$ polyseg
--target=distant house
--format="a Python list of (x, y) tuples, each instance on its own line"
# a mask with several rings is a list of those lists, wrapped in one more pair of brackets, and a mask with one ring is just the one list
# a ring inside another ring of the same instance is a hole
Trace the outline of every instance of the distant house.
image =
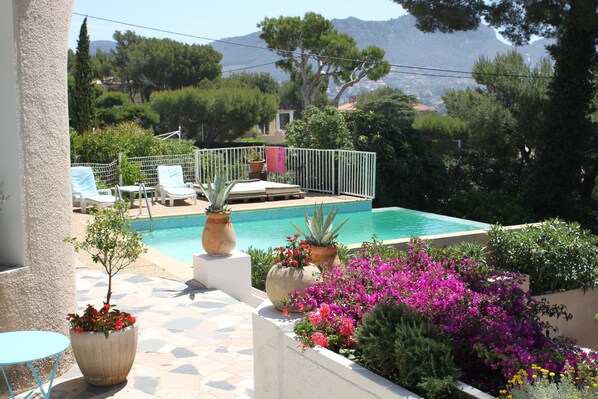
[[(351, 96), (348, 103), (338, 106), (338, 109), (349, 112), (349, 113), (355, 111), (356, 109), (357, 98), (355, 96)], [(422, 104), (417, 103), (412, 105), (414, 110), (419, 113), (424, 113), (439, 112), (436, 108)]]
[[(263, 139), (265, 143), (283, 143), (285, 139), (285, 126), (293, 120), (295, 110), (284, 110), (282, 109), (278, 111), (276, 118), (265, 125), (258, 126), (259, 136)], [(250, 137), (253, 135), (249, 132), (242, 136), (242, 138)]]

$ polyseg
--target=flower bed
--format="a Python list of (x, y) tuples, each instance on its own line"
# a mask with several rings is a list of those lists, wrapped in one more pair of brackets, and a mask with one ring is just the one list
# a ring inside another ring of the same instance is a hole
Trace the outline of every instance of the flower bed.
[[(368, 370), (343, 356), (321, 347), (305, 348), (299, 345), (296, 337), (292, 330), (300, 316), (283, 317), (267, 299), (253, 312), (254, 383), (255, 397), (265, 399), (301, 399), (309, 397), (318, 398), (421, 399), (421, 397)], [(493, 397), (461, 382), (457, 382), (458, 389), (470, 399), (492, 399)]]
[[(564, 371), (567, 363), (574, 368), (580, 365), (593, 367), (594, 352), (587, 356), (569, 340), (552, 338), (546, 334), (551, 332), (550, 326), (539, 319), (543, 315), (565, 315), (562, 308), (550, 306), (544, 301), (533, 299), (519, 287), (519, 278), (515, 275), (490, 276), (476, 267), (476, 263), (466, 259), (456, 264), (446, 259), (440, 263), (429, 256), (425, 243), (416, 242), (411, 245), (408, 257), (384, 261), (379, 258), (357, 258), (343, 268), (335, 268), (324, 274), (324, 281), (308, 288), (304, 294), (294, 297), (293, 304), (308, 311), (317, 310), (320, 316), (309, 316), (300, 324), (311, 323), (315, 328), (305, 334), (300, 330), (304, 344), (312, 346), (318, 343), (340, 352), (353, 349), (351, 336), (347, 336), (348, 319), (355, 326), (359, 326), (364, 315), (369, 312), (380, 302), (403, 303), (433, 322), (441, 332), (450, 338), (456, 362), (467, 381), (495, 393), (520, 369), (529, 369), (534, 364), (558, 374)], [(340, 322), (320, 323), (322, 305), (329, 309), (332, 319)]]

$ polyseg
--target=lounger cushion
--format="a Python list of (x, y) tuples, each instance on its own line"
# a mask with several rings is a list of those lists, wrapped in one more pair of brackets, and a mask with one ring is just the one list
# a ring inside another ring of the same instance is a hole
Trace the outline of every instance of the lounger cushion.
[(180, 188), (164, 187), (164, 191), (170, 196), (175, 197), (187, 197), (191, 196), (196, 195), (196, 194), (195, 190), (188, 188)]
[(116, 201), (116, 197), (111, 195), (94, 195), (96, 196), (86, 197), (86, 201), (89, 203), (106, 204), (111, 204), (115, 202)]

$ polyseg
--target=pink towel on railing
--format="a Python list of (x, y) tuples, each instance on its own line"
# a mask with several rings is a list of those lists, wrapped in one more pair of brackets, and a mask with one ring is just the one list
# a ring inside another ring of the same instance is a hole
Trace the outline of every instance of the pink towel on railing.
[(267, 168), (268, 172), (275, 173), (285, 173), (285, 147), (266, 147), (266, 158)]

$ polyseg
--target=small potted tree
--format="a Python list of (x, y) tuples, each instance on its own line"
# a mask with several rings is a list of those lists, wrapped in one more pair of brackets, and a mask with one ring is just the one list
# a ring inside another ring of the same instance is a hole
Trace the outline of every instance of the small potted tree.
[(138, 326), (134, 317), (128, 313), (117, 310), (111, 302), (112, 292), (112, 280), (115, 275), (135, 261), (143, 253), (147, 251), (138, 232), (130, 229), (130, 220), (125, 203), (117, 200), (114, 209), (108, 208), (93, 212), (93, 220), (85, 227), (85, 238), (82, 242), (73, 237), (68, 237), (64, 241), (73, 243), (76, 251), (82, 250), (90, 254), (94, 262), (102, 265), (108, 276), (108, 283), (106, 299), (98, 310), (92, 305), (88, 305), (83, 314), (69, 314), (67, 318), (71, 326), (70, 337), (74, 355), (81, 371), (88, 383), (99, 386), (108, 386), (118, 384), (125, 381), (134, 361), (137, 346)]
[(296, 230), (304, 236), (307, 243), (311, 246), (312, 258), (312, 262), (322, 269), (339, 264), (337, 253), (337, 247), (338, 243), (336, 240), (339, 231), (349, 219), (346, 219), (333, 229), (333, 222), (338, 212), (338, 208), (332, 207), (325, 218), (323, 203), (319, 205), (314, 204), (314, 209), (313, 218), (308, 216), (306, 209), (304, 209), (304, 217), (308, 232), (304, 231), (291, 221)]
[(209, 202), (209, 206), (206, 209), (206, 221), (202, 235), (202, 245), (207, 254), (213, 256), (222, 256), (231, 255), (236, 245), (236, 236), (230, 218), (230, 209), (227, 205), (228, 196), (237, 181), (233, 181), (227, 184), (223, 175), (219, 173), (215, 175), (213, 182), (208, 178), (206, 185), (200, 184), (198, 185)]

